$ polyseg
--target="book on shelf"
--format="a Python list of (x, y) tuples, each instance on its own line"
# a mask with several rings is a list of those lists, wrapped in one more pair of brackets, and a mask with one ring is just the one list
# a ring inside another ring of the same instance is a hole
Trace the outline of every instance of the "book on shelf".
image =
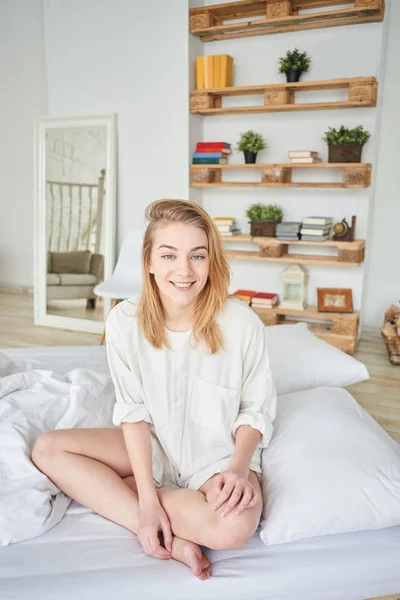
[(279, 296), (275, 293), (258, 292), (252, 297), (252, 301), (257, 302), (267, 301), (268, 302), (273, 302), (277, 301), (278, 297)]
[(303, 150), (296, 150), (294, 151), (289, 151), (288, 154), (289, 158), (310, 158), (308, 157), (316, 158), (320, 155), (317, 151)]
[(216, 225), (220, 233), (226, 233), (233, 230), (235, 228), (233, 223), (228, 225), (229, 224), (224, 225), (226, 224), (223, 225), (216, 223)]
[(226, 142), (215, 142), (207, 141), (205, 142), (198, 142), (196, 145), (196, 149), (197, 151), (201, 151), (201, 149), (210, 147), (214, 149), (219, 149), (214, 151), (220, 151), (221, 148), (231, 149), (231, 144)]
[(302, 234), (301, 239), (302, 241), (315, 242), (320, 242), (325, 241), (329, 239), (329, 234), (319, 236), (315, 236), (305, 235)]
[(204, 89), (205, 85), (204, 76), (204, 56), (199, 56), (197, 57), (196, 58), (196, 89)]
[(233, 295), (237, 297), (250, 303), (250, 302), (252, 298), (257, 292), (252, 290), (239, 289), (234, 292)]
[(331, 223), (326, 224), (326, 225), (317, 224), (303, 223), (302, 226), (302, 228), (306, 228), (311, 230), (316, 229), (321, 229), (325, 228), (329, 230), (331, 227)]
[(299, 232), (302, 226), (302, 222), (294, 222), (284, 221), (282, 222), (277, 224), (276, 229), (277, 233), (295, 233)]
[(275, 238), (281, 241), (296, 241), (300, 239), (300, 234), (298, 233), (294, 234), (277, 234)]
[(307, 217), (303, 219), (303, 225), (327, 225), (332, 223), (332, 217), (316, 216), (310, 216), (312, 217)]
[(230, 154), (231, 154), (231, 149), (219, 147), (216, 148), (211, 146), (205, 147), (201, 147), (199, 148), (197, 144), (196, 148), (196, 152), (199, 153), (207, 153), (211, 152), (212, 153), (219, 152), (226, 156)]
[(193, 158), (226, 158), (226, 156), (224, 153), (217, 151), (219, 152), (206, 152), (204, 151), (198, 152), (197, 151), (192, 154)]
[(276, 307), (277, 302), (255, 302), (252, 298), (251, 302), (251, 306), (256, 309), (272, 309), (275, 305)]
[(310, 164), (314, 163), (318, 163), (321, 162), (321, 159), (316, 157), (306, 157), (302, 158), (290, 158), (291, 165), (292, 164), (306, 164), (310, 163)]
[(239, 228), (235, 228), (227, 232), (224, 232), (220, 231), (221, 235), (226, 236), (233, 236), (237, 235), (241, 233), (241, 231)]
[(209, 89), (233, 86), (233, 68), (234, 60), (232, 56), (225, 54), (218, 55), (212, 55), (196, 57), (196, 89)]
[(205, 89), (209, 89), (214, 87), (214, 59), (212, 55), (209, 55), (204, 57), (204, 85)]
[(235, 218), (231, 217), (214, 217), (213, 220), (217, 224), (224, 225), (228, 224), (232, 224), (235, 222)]
[(303, 237), (303, 235), (314, 236), (319, 236), (328, 234), (330, 231), (330, 227), (331, 226), (318, 229), (303, 227), (300, 232)]
[(192, 164), (227, 164), (227, 159), (225, 158), (193, 158), (192, 160)]

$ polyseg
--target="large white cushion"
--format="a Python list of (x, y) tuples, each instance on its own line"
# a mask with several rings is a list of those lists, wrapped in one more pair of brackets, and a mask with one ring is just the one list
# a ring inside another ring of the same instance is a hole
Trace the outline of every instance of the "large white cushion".
[(274, 434), (270, 445), (263, 453), (263, 478), (264, 510), (260, 536), (265, 544), (276, 544), (323, 535), (385, 528), (400, 524), (400, 447), (353, 398), (347, 390), (325, 387), (285, 395), (278, 398), (278, 408)]
[(290, 325), (281, 325), (265, 327), (271, 369), (277, 393), (282, 394), (324, 386), (343, 387), (366, 380), (369, 376), (366, 366), (354, 358), (315, 336), (308, 328), (306, 322)]

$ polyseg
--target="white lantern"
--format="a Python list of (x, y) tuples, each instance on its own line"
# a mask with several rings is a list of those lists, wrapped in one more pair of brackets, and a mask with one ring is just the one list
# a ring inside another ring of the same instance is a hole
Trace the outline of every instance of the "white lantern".
[(301, 267), (300, 265), (291, 265), (283, 270), (282, 279), (282, 290), (280, 306), (284, 308), (303, 310), (307, 305), (307, 287), (308, 275), (306, 269)]

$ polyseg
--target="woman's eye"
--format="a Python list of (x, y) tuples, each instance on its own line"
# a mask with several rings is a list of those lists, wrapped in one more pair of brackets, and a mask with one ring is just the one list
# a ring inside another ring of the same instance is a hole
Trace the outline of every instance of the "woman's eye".
[(198, 259), (202, 259), (206, 258), (202, 255), (193, 255), (192, 258), (197, 260)]
[(174, 258), (174, 256), (170, 254), (166, 255), (163, 255), (163, 258), (169, 259)]

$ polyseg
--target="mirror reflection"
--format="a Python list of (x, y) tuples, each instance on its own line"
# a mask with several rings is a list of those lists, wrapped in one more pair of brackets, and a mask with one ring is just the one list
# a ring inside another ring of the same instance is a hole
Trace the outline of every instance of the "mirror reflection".
[(104, 281), (105, 221), (105, 192), (107, 177), (106, 169), (107, 157), (107, 126), (101, 126), (53, 128), (46, 130), (46, 223), (47, 255), (46, 294), (47, 314), (103, 321), (103, 301), (93, 293), (95, 286)]

